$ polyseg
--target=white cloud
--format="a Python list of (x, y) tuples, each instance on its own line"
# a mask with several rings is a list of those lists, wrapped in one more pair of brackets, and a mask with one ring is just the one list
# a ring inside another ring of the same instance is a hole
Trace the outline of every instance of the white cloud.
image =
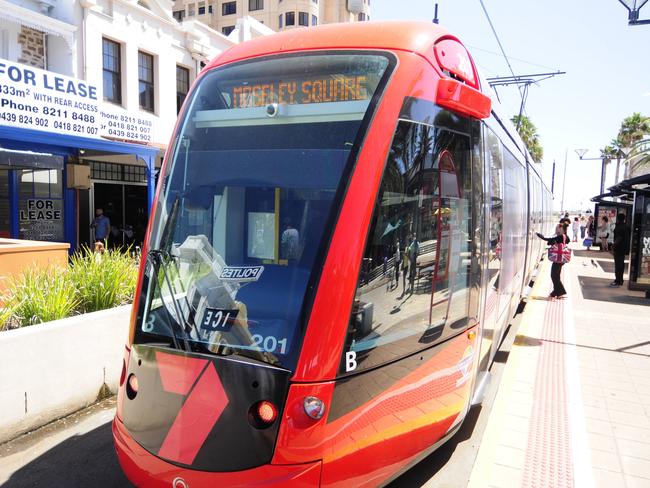
[(650, 97), (650, 91), (649, 91), (645, 93), (642, 95), (645, 97)]

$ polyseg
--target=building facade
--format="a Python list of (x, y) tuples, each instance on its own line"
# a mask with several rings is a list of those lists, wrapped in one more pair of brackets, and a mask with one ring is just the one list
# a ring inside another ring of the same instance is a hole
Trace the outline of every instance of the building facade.
[(298, 27), (305, 27), (338, 22), (352, 22), (370, 20), (370, 0), (175, 0), (173, 10), (174, 17), (180, 22), (199, 20), (225, 35), (229, 35), (235, 30), (237, 18), (244, 16), (249, 16), (276, 31), (285, 30)]
[[(112, 221), (110, 240), (115, 244), (136, 244), (142, 240), (155, 188), (156, 169), (160, 165), (180, 108), (191, 84), (205, 63), (237, 41), (227, 38), (204, 23), (193, 20), (180, 23), (173, 18), (171, 0), (0, 0), (3, 15), (0, 21), (0, 213), (0, 237), (69, 242), (72, 249), (92, 242), (95, 236), (90, 226), (96, 209), (100, 206)], [(238, 41), (272, 32), (251, 18), (241, 18), (238, 24)]]

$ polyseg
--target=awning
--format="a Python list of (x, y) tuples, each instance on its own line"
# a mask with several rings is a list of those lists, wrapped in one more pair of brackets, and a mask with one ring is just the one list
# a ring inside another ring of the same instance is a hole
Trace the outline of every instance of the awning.
[(646, 191), (650, 190), (650, 174), (642, 175), (624, 180), (609, 188), (610, 191), (614, 192), (618, 192), (629, 193), (635, 191)]
[(11, 150), (0, 148), (0, 168), (9, 168), (14, 169), (18, 168), (37, 169), (53, 169), (62, 170), (64, 167), (64, 160), (63, 156), (55, 155), (47, 153), (42, 153), (27, 151)]

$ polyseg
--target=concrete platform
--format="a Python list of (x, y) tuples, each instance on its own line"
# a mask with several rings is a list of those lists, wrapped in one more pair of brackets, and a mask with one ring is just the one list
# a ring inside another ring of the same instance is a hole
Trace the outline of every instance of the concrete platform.
[(505, 370), (471, 476), (469, 486), (473, 488), (486, 487), (650, 487), (650, 302), (640, 293), (628, 291), (626, 287), (610, 288), (609, 283), (613, 281), (613, 258), (610, 254), (579, 249), (570, 264), (564, 266), (562, 279), (568, 292), (567, 299), (550, 299), (550, 263), (544, 263), (521, 320), (521, 324)]

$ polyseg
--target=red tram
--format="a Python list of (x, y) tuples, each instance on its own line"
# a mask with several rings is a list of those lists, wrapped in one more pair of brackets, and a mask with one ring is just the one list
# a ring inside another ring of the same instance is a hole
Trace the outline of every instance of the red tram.
[(365, 487), (386, 484), (455, 433), (472, 403), (480, 398), (490, 363), (542, 252), (541, 241), (530, 238), (547, 223), (551, 199), (515, 131), (493, 106), (468, 52), (458, 39), (432, 23), (372, 23), (293, 30), (232, 47), (203, 70), (186, 101), (162, 170), (126, 348), (113, 431), (119, 461), (130, 480), (137, 485), (181, 488), (207, 486)]

